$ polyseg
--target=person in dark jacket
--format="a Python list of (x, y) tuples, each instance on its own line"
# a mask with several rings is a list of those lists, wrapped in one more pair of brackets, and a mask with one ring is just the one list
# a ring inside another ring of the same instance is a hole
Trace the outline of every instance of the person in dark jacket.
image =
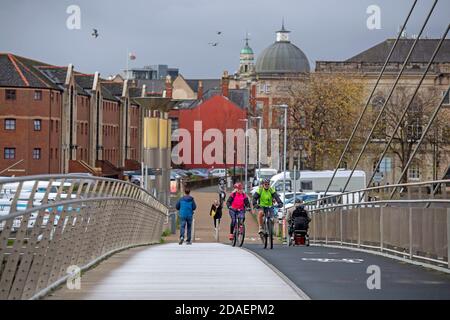
[(219, 202), (219, 200), (215, 200), (211, 208), (210, 213), (214, 221), (214, 228), (217, 228), (220, 223), (220, 221), (222, 217), (222, 211), (223, 207), (222, 203)]
[(190, 189), (186, 188), (185, 190), (185, 194), (176, 204), (176, 208), (179, 212), (180, 224), (180, 239), (179, 243), (180, 245), (184, 242), (185, 230), (187, 224), (187, 235), (186, 240), (187, 240), (186, 244), (191, 245), (191, 232), (193, 216), (194, 212), (196, 209), (196, 204), (194, 198), (190, 194)]
[(288, 215), (287, 219), (289, 227), (289, 235), (292, 236), (293, 232), (296, 230), (304, 230), (308, 231), (309, 225), (309, 223), (311, 220), (310, 214), (306, 209), (303, 204), (301, 200), (300, 201), (296, 201), (296, 203), (300, 203), (299, 204), (292, 213)]

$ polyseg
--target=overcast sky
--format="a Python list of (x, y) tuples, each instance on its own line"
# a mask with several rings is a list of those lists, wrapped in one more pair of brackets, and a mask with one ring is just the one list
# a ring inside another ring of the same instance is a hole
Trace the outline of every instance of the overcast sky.
[[(388, 38), (395, 37), (399, 26), (405, 18), (412, 4), (411, 0), (185, 0), (0, 0), (0, 52), (10, 52), (57, 65), (75, 64), (77, 70), (88, 73), (99, 71), (103, 77), (121, 72), (126, 67), (127, 49), (138, 57), (129, 66), (136, 67), (153, 64), (165, 64), (180, 68), (180, 72), (187, 78), (218, 78), (225, 69), (234, 74), (239, 65), (239, 53), (244, 44), (245, 32), (250, 32), (250, 45), (257, 54), (275, 41), (275, 31), (280, 29), (282, 17), (291, 33), (291, 41), (303, 50), (313, 66), (315, 60), (341, 60), (346, 59)], [(450, 21), (450, 0), (440, 0), (424, 33), (430, 37), (440, 37)], [(420, 0), (406, 31), (411, 35), (417, 33), (434, 0)], [(81, 10), (81, 30), (69, 30), (65, 24), (70, 15), (65, 12), (69, 5), (78, 5)], [(381, 29), (369, 30), (366, 25), (369, 15), (366, 11), (369, 5), (378, 5), (381, 10)], [(100, 36), (96, 39), (91, 36), (92, 28), (98, 28)], [(219, 42), (218, 47), (209, 46), (209, 42)], [(222, 35), (217, 35), (216, 31), (222, 31)]]

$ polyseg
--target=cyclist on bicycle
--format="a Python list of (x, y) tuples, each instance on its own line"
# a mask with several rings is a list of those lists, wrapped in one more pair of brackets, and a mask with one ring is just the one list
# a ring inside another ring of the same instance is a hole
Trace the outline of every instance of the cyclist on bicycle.
[(253, 204), (254, 208), (258, 209), (258, 221), (259, 229), (258, 234), (264, 234), (263, 224), (264, 210), (266, 208), (273, 208), (273, 200), (277, 201), (278, 208), (283, 208), (283, 203), (275, 189), (270, 187), (270, 179), (264, 179), (262, 185), (257, 190), (253, 197)]
[(243, 187), (241, 183), (236, 183), (234, 186), (234, 192), (230, 194), (230, 195), (227, 201), (227, 205), (231, 219), (229, 239), (233, 241), (233, 233), (234, 227), (237, 221), (237, 218), (240, 217), (244, 223), (245, 219), (245, 209), (250, 207), (250, 203), (248, 197), (243, 191)]

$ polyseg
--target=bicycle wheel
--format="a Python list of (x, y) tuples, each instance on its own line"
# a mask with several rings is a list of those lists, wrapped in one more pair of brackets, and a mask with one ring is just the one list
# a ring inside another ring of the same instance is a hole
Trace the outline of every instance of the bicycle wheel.
[(236, 244), (238, 236), (238, 221), (236, 221), (236, 223), (234, 227), (233, 234), (232, 246), (234, 247)]
[(273, 249), (273, 222), (271, 218), (268, 218), (268, 236), (270, 243), (270, 249)]
[(264, 249), (268, 248), (267, 247), (268, 241), (268, 220), (266, 216), (264, 226), (265, 231), (264, 229), (264, 236), (263, 234), (264, 240)]
[(245, 226), (244, 222), (240, 219), (239, 220), (239, 229), (238, 227), (239, 233), (239, 247), (243, 247), (242, 246), (244, 242), (245, 236)]

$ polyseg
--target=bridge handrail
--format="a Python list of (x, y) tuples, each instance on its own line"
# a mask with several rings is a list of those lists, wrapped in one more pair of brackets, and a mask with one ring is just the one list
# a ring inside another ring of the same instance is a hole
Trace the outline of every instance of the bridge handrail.
[(413, 199), (409, 200), (389, 200), (369, 201), (356, 203), (346, 204), (340, 204), (334, 205), (330, 207), (314, 208), (307, 211), (312, 212), (316, 212), (326, 210), (332, 210), (338, 208), (367, 208), (376, 207), (376, 205), (397, 204), (426, 204), (430, 203), (441, 204), (450, 204), (450, 199)]
[(108, 178), (80, 175), (57, 175), (40, 175), (12, 178), (4, 178), (0, 180), (0, 193), (3, 197), (0, 212), (0, 299), (28, 299), (42, 296), (68, 279), (69, 268), (85, 269), (97, 261), (112, 253), (131, 247), (159, 242), (163, 224), (168, 215), (169, 208), (161, 203), (145, 190), (130, 182)]
[[(345, 192), (328, 196), (318, 199), (308, 201), (303, 204), (308, 205), (311, 209), (313, 205), (319, 203), (327, 203), (327, 201), (332, 199), (341, 198), (346, 195), (357, 194), (359, 196), (364, 195), (372, 191), (378, 191), (386, 189), (394, 189), (408, 187), (413, 187), (430, 185), (443, 184), (450, 184), (450, 179), (444, 179), (446, 180), (441, 180), (427, 181), (407, 183), (387, 185), (373, 187), (355, 190)], [(326, 207), (327, 209), (334, 206), (327, 205)], [(357, 203), (353, 203), (349, 205), (357, 205)]]
[[(357, 248), (380, 252), (384, 255), (399, 257), (405, 261), (418, 263), (450, 273), (450, 201), (448, 189), (450, 179), (380, 186), (346, 192), (306, 202), (307, 210), (311, 213), (310, 234), (312, 243)], [(374, 191), (393, 190), (398, 188), (407, 189), (407, 197), (402, 197), (391, 199), (389, 193), (385, 200), (381, 191), (377, 200), (367, 200), (364, 195)], [(429, 196), (424, 196), (423, 186), (429, 186)], [(434, 193), (440, 186), (440, 194)], [(417, 189), (419, 196), (415, 198)]]

